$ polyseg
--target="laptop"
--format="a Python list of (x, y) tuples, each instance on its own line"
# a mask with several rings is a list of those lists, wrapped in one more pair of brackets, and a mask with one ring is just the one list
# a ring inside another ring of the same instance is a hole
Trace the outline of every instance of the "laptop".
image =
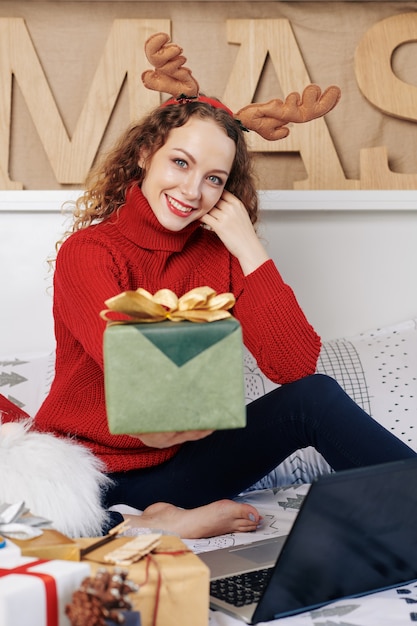
[[(407, 460), (333, 473), (319, 477), (311, 485), (289, 534), (285, 537), (277, 537), (242, 546), (225, 548), (199, 554), (210, 570), (210, 606), (251, 624), (267, 621), (314, 609), (339, 599), (363, 595), (417, 580), (417, 457)], [(254, 588), (246, 594), (245, 586), (247, 579)]]

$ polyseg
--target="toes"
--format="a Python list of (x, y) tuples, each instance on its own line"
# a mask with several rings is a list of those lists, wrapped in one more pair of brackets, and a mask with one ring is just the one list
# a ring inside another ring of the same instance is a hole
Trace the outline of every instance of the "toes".
[(236, 532), (252, 532), (256, 531), (258, 524), (250, 521), (251, 520), (242, 519), (244, 520), (237, 520), (235, 531)]

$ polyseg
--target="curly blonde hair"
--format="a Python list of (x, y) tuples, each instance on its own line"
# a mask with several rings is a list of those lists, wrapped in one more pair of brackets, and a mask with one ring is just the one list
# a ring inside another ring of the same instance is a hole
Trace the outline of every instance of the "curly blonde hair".
[(57, 249), (69, 235), (94, 223), (105, 220), (125, 203), (127, 190), (134, 184), (140, 185), (145, 177), (146, 171), (138, 165), (142, 151), (147, 152), (149, 160), (156, 151), (165, 144), (170, 130), (183, 126), (192, 116), (215, 121), (236, 144), (236, 153), (233, 165), (225, 187), (242, 201), (250, 217), (252, 224), (256, 223), (258, 216), (258, 199), (256, 191), (252, 159), (247, 148), (243, 132), (238, 123), (225, 111), (202, 102), (195, 101), (184, 104), (172, 105), (155, 109), (140, 122), (130, 126), (121, 137), (112, 150), (92, 168), (86, 181), (84, 193), (74, 202), (73, 223), (70, 229), (57, 244)]

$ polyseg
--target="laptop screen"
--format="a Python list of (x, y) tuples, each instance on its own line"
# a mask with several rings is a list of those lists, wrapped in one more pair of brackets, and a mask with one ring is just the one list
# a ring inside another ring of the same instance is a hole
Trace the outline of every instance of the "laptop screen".
[(253, 616), (254, 621), (264, 621), (303, 610), (307, 610), (331, 601), (397, 585), (417, 578), (417, 458), (409, 460), (336, 473), (322, 477), (313, 483), (280, 555), (270, 582)]

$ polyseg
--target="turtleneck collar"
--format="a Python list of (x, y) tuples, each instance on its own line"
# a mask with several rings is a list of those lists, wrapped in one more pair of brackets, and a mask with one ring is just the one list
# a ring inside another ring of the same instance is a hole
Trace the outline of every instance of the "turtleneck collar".
[(173, 252), (177, 252), (182, 250), (191, 236), (201, 225), (197, 222), (193, 222), (180, 231), (173, 232), (163, 227), (157, 219), (148, 202), (143, 195), (139, 186), (135, 185), (127, 193), (126, 203), (112, 216), (114, 223), (124, 236), (134, 243), (142, 248), (150, 250), (163, 250)]

